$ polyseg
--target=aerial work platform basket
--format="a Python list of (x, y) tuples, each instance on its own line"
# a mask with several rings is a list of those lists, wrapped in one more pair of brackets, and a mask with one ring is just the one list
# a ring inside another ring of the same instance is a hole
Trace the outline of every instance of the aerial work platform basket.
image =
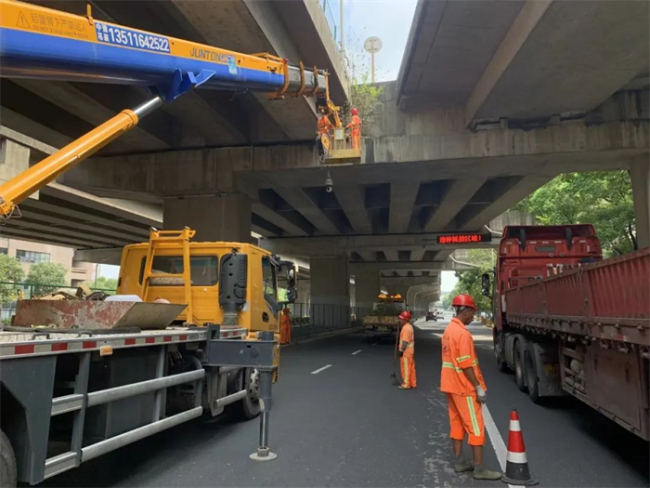
[(328, 133), (321, 134), (321, 142), (324, 150), (323, 163), (327, 165), (352, 164), (357, 164), (361, 162), (362, 151), (360, 147), (353, 147), (351, 139), (346, 136), (345, 129), (341, 128), (335, 128)]

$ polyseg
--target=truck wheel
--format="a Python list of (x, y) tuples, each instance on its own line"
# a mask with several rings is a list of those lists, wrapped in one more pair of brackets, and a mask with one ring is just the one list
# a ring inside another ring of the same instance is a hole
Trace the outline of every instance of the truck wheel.
[(507, 372), (508, 368), (507, 363), (505, 359), (504, 348), (504, 334), (499, 334), (495, 327), (493, 331), (493, 344), (496, 362), (497, 362), (498, 370), (501, 372)]
[(525, 350), (524, 361), (525, 377), (529, 395), (532, 401), (536, 404), (540, 402), (539, 387), (539, 379), (537, 373), (535, 349), (533, 343), (528, 343)]
[(526, 392), (527, 388), (525, 376), (525, 369), (524, 358), (525, 354), (526, 342), (523, 338), (519, 338), (515, 344), (514, 357), (514, 363), (515, 375), (516, 383), (521, 392)]
[(4, 432), (0, 431), (0, 488), (15, 488), (17, 485), (17, 469), (15, 455), (10, 442)]
[(258, 416), (260, 412), (259, 391), (259, 371), (256, 369), (246, 369), (244, 372), (244, 386), (247, 388), (248, 392), (247, 396), (241, 401), (236, 403), (237, 416), (243, 420), (249, 420)]

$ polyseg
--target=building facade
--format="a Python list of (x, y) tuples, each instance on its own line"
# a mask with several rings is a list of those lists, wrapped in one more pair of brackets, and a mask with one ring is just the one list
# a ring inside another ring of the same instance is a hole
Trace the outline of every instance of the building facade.
[(0, 254), (6, 254), (17, 259), (21, 264), (26, 276), (27, 276), (32, 265), (45, 262), (50, 262), (63, 265), (67, 271), (66, 276), (66, 280), (73, 288), (84, 282), (93, 281), (95, 266), (91, 263), (74, 261), (74, 249), (60, 246), (38, 243), (16, 239), (0, 238)]

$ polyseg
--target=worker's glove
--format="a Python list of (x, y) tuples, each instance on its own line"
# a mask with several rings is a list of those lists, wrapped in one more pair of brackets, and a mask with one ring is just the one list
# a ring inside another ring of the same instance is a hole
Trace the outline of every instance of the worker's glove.
[(400, 350), (399, 353), (399, 354), (400, 359), (403, 355), (403, 351)]
[(477, 395), (477, 401), (483, 405), (486, 401), (486, 393), (484, 389), (480, 385), (475, 387)]

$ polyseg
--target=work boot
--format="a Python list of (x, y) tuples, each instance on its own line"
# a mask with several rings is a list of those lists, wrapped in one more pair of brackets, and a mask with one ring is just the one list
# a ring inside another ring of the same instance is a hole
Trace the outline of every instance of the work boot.
[(406, 387), (401, 385), (397, 387), (399, 388), (397, 389), (405, 390), (409, 390), (410, 388), (411, 387)]
[(472, 462), (464, 459), (457, 459), (454, 466), (454, 470), (456, 473), (460, 473), (464, 472), (471, 471), (474, 469)]
[(502, 476), (502, 473), (498, 471), (493, 471), (488, 469), (483, 465), (475, 465), (474, 467), (473, 478), (479, 480), (489, 480), (494, 481), (501, 480)]

